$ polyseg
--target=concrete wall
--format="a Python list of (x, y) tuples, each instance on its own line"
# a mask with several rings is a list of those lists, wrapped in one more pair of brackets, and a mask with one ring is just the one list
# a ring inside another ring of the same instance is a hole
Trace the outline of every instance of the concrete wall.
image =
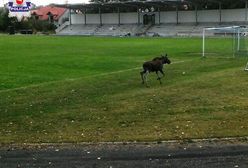
[[(163, 23), (176, 23), (177, 17), (176, 11), (171, 11), (169, 12), (160, 12), (160, 22)], [(159, 17), (157, 12), (156, 17), (156, 23), (158, 23)]]
[(196, 21), (196, 17), (194, 16), (196, 16), (195, 11), (179, 11), (178, 17), (179, 21), (179, 23), (191, 23)]
[(105, 13), (107, 14), (102, 14), (102, 20), (103, 24), (117, 24), (118, 22), (118, 13)]
[(198, 13), (198, 22), (204, 22), (202, 23), (207, 22), (216, 22), (218, 23), (220, 19), (219, 10), (199, 10)]
[(71, 20), (72, 24), (84, 24), (85, 21), (84, 20), (85, 18), (83, 14), (72, 14), (71, 16)]
[(223, 10), (221, 16), (222, 14), (222, 20), (223, 22), (238, 21), (245, 21), (246, 17), (245, 9), (236, 9), (230, 10), (231, 9), (227, 10)]
[[(225, 22), (246, 21), (246, 14), (245, 9), (231, 9), (233, 10), (227, 9), (229, 10), (222, 10), (221, 15), (221, 22)], [(197, 19), (199, 23), (212, 22), (216, 22), (217, 24), (220, 20), (220, 14), (219, 10), (199, 10), (197, 14)], [(179, 11), (178, 16), (178, 22), (181, 23), (192, 23), (196, 22), (196, 15), (195, 11)], [(138, 17), (136, 12), (132, 13), (121, 13), (120, 16), (120, 20), (121, 24), (133, 24), (138, 23)], [(160, 22), (163, 23), (176, 23), (177, 19), (176, 11), (171, 11), (167, 12), (161, 12), (160, 15)], [(118, 24), (118, 13), (104, 13), (106, 14), (102, 14), (102, 23), (105, 24)], [(87, 24), (98, 24), (100, 23), (100, 19), (99, 14), (87, 14), (86, 20)], [(72, 24), (84, 24), (84, 15), (82, 14), (72, 14)], [(158, 12), (155, 13), (156, 17), (155, 19), (157, 24), (159, 20)], [(141, 13), (140, 15), (140, 20), (141, 24), (143, 21), (143, 17)]]
[[(120, 22), (123, 24), (127, 24), (138, 23), (138, 16), (137, 12), (133, 12), (135, 13), (121, 13), (120, 16)], [(143, 20), (141, 18), (140, 16), (140, 20)]]
[[(86, 14), (86, 23), (89, 24), (99, 24), (100, 22), (100, 18), (99, 14)], [(103, 15), (102, 16), (103, 18)]]

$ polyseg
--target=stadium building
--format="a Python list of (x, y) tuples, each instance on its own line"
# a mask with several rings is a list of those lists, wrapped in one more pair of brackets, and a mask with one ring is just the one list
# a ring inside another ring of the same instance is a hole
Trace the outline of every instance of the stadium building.
[(248, 0), (170, 0), (156, 0), (140, 1), (132, 0), (134, 1), (114, 2), (110, 1), (105, 3), (75, 4), (57, 5), (69, 9), (68, 16), (68, 21), (66, 21), (55, 31), (60, 35), (93, 35), (116, 36), (138, 36), (142, 35), (153, 36), (198, 36), (202, 34), (202, 29), (205, 27), (228, 26), (241, 25), (246, 27), (248, 20)]

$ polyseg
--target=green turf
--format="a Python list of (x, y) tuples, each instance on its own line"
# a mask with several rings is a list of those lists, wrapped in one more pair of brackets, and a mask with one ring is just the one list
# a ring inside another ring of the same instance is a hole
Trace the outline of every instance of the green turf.
[[(248, 96), (247, 92), (248, 74), (243, 71), (247, 58), (232, 58), (230, 47), (230, 40), (222, 39), (210, 39), (211, 43), (207, 46), (210, 54), (216, 52), (218, 48), (221, 55), (213, 54), (205, 59), (201, 58), (201, 38), (118, 38), (80, 37), (18, 36), (0, 36), (0, 143), (68, 142), (131, 141), (154, 141), (173, 139), (243, 136), (248, 136)], [(165, 66), (166, 76), (163, 80), (163, 84), (159, 85), (154, 74), (149, 76), (150, 89), (142, 85), (137, 67), (141, 67), (142, 63), (164, 52), (168, 53), (173, 64)]]

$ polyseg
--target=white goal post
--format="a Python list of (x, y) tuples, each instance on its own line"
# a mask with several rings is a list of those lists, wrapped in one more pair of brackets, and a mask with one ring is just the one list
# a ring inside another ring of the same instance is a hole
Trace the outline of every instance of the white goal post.
[[(203, 28), (202, 39), (202, 57), (206, 57), (206, 37), (210, 37), (208, 36), (214, 37), (216, 34), (220, 36), (229, 37), (232, 41), (232, 55), (233, 57), (240, 56), (248, 56), (248, 28), (244, 26), (230, 26), (228, 27), (217, 27), (207, 28)], [(248, 71), (248, 61), (247, 63), (244, 70), (247, 71)]]
[(203, 32), (202, 37), (203, 41), (202, 42), (202, 57), (205, 57), (206, 55), (205, 51), (206, 37), (206, 32), (221, 32), (230, 33), (237, 36), (235, 37), (238, 37), (237, 41), (237, 45), (238, 49), (237, 47), (238, 51), (240, 47), (240, 32), (239, 32), (241, 27), (239, 26), (231, 26), (227, 27), (217, 27), (207, 28), (203, 28)]
[(248, 71), (248, 61), (244, 70), (247, 71)]

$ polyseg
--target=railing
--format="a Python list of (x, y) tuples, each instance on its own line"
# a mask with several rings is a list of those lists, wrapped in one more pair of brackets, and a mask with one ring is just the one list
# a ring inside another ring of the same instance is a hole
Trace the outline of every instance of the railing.
[(57, 33), (61, 31), (67, 26), (69, 26), (69, 21), (67, 21), (65, 22), (55, 30), (56, 32)]
[(137, 27), (135, 35), (137, 36), (146, 35), (146, 32), (154, 25), (150, 24), (147, 24), (149, 25), (141, 25)]

